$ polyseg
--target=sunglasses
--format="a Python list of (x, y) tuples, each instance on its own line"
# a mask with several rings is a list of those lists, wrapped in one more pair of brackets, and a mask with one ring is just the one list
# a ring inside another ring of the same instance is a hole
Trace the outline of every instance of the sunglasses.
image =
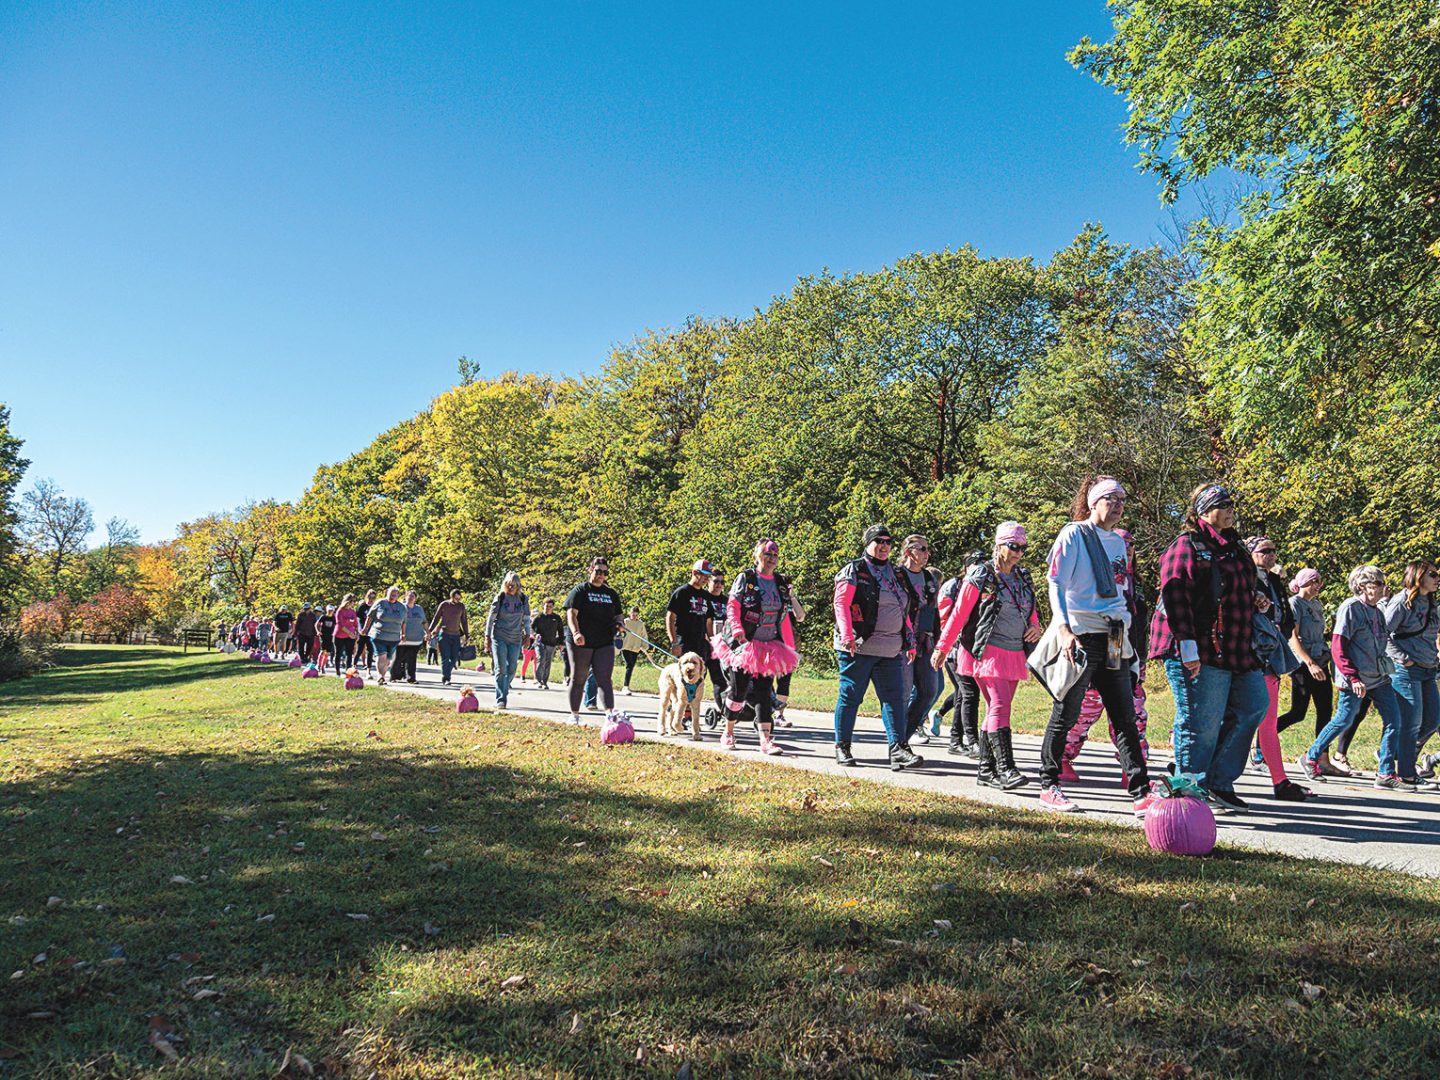
[(1010, 542), (1003, 543), (1003, 546), (1012, 551), (1021, 552), (1025, 551), (1028, 545), (1023, 543), (1018, 544)]
[(879, 545), (893, 546), (893, 540), (887, 537), (882, 537), (880, 538), (876, 538), (872, 543)]
[(1273, 547), (1268, 548), (1261, 548), (1256, 550), (1256, 554), (1263, 555), (1272, 555), (1277, 553), (1277, 549)]
[(608, 568), (600, 567), (592, 568), (591, 574), (594, 575), (608, 576)]

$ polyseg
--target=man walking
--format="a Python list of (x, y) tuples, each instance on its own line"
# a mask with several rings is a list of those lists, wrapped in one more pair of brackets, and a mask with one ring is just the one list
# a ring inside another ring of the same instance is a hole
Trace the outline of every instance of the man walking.
[(564, 620), (554, 611), (554, 599), (546, 598), (542, 605), (542, 612), (532, 619), (532, 631), (535, 635), (537, 651), (536, 668), (536, 678), (540, 689), (547, 689), (554, 656), (556, 652), (563, 644)]
[(449, 598), (438, 605), (429, 632), (432, 636), (439, 633), (439, 647), (442, 675), (442, 685), (450, 686), (452, 672), (459, 663), (459, 654), (462, 644), (468, 637), (468, 613), (463, 603), (461, 590), (457, 588), (450, 591)]

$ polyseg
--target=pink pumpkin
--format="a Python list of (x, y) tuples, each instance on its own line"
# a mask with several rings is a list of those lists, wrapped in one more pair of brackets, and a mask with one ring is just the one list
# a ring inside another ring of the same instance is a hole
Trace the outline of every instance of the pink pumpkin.
[(358, 690), (364, 688), (364, 680), (357, 675), (351, 673), (344, 681), (344, 689), (349, 690)]
[(262, 663), (272, 663), (272, 658), (268, 651), (262, 651), (258, 659)]
[(601, 730), (601, 744), (620, 744), (634, 742), (635, 733), (633, 725), (626, 712), (616, 710), (608, 714)]
[(302, 672), (302, 677), (307, 679), (320, 677), (320, 672), (313, 666), (306, 666)]
[(1209, 854), (1215, 846), (1217, 833), (1214, 815), (1210, 807), (1202, 800), (1186, 796), (1162, 798), (1145, 813), (1144, 828), (1149, 846), (1156, 851), (1182, 855), (1201, 856)]
[(473, 713), (479, 710), (478, 700), (471, 689), (467, 687), (462, 693), (457, 703), (457, 713)]
[(291, 668), (298, 668), (304, 665), (299, 656), (292, 656), (287, 665)]
[(260, 656), (260, 650), (256, 649), (251, 649), (248, 654), (250, 659), (254, 660), (258, 660)]

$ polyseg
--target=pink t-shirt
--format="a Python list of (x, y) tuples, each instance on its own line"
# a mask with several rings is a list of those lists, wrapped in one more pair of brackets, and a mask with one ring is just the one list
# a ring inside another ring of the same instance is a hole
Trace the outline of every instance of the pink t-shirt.
[(343, 638), (358, 639), (359, 635), (358, 613), (352, 608), (342, 607), (335, 612), (336, 624), (334, 634), (335, 638)]

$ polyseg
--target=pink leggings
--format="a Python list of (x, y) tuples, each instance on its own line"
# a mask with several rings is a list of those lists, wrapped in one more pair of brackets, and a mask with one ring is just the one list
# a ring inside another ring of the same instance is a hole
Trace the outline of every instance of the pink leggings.
[(1009, 728), (1012, 703), (1018, 684), (1018, 680), (976, 676), (976, 681), (985, 700), (987, 707), (981, 730), (988, 732)]
[[(1085, 743), (1091, 728), (1105, 710), (1097, 690), (1091, 688), (1085, 693), (1078, 721), (1068, 734), (1063, 757), (1065, 761), (1072, 762), (1077, 758)], [(1140, 738), (1142, 759), (1148, 761), (1148, 743), (1145, 737), (1148, 719), (1143, 673), (1136, 681), (1133, 696), (1137, 727)], [(1110, 730), (1111, 741), (1115, 744), (1115, 732), (1112, 724)]]
[(1265, 677), (1269, 699), (1267, 711), (1258, 730), (1258, 742), (1263, 759), (1270, 774), (1273, 785), (1278, 785), (1287, 779), (1277, 725), (1279, 689), (1279, 677), (1268, 673)]

